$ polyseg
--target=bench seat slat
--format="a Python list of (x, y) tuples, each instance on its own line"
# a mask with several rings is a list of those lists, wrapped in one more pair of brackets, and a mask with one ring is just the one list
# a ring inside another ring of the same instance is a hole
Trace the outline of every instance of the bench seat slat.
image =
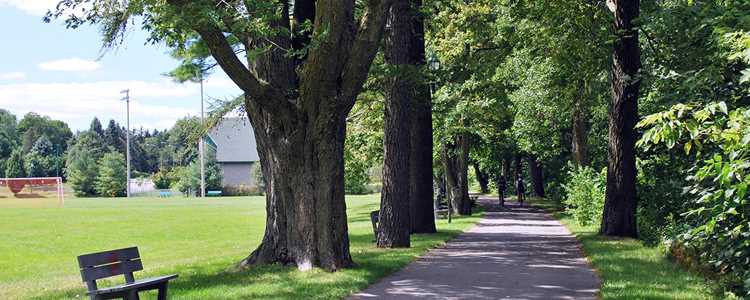
[(107, 264), (120, 261), (129, 260), (135, 259), (140, 257), (137, 247), (131, 247), (127, 248), (106, 251), (78, 256), (78, 260), (80, 268), (90, 267)]
[(105, 265), (101, 265), (94, 267), (90, 267), (81, 269), (81, 273), (83, 281), (90, 281), (114, 276), (139, 271), (143, 269), (142, 263), (140, 259), (135, 260), (131, 260)]
[(87, 292), (89, 295), (96, 294), (104, 294), (115, 293), (130, 290), (142, 288), (149, 287), (177, 278), (179, 276), (176, 274), (169, 275), (156, 277), (136, 280), (135, 282), (110, 287), (102, 288), (92, 291)]

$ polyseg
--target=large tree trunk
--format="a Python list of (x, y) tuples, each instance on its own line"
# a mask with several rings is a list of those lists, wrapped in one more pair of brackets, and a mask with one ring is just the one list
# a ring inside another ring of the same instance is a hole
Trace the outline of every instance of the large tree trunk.
[(452, 208), (455, 213), (462, 215), (471, 215), (471, 205), (468, 190), (468, 139), (463, 135), (459, 135), (455, 140), (455, 144), (443, 144), (442, 151), (443, 160), (446, 176), (446, 186), (448, 199), (451, 203)]
[(576, 164), (580, 166), (587, 166), (589, 163), (587, 149), (587, 141), (586, 110), (583, 105), (584, 97), (588, 96), (587, 89), (588, 83), (587, 85), (582, 79), (579, 85), (579, 97), (575, 101), (572, 114), (572, 144), (571, 146), (573, 159)]
[[(267, 216), (265, 233), (261, 244), (241, 265), (276, 263), (295, 264), (301, 270), (308, 270), (317, 265), (332, 271), (353, 265), (350, 254), (343, 183), (344, 164), (342, 159), (346, 125), (344, 116), (340, 116), (333, 122), (324, 114), (292, 117), (273, 115), (262, 109), (258, 108), (247, 111), (254, 129), (261, 165), (266, 182)], [(252, 108), (252, 102), (248, 100), (245, 104)]]
[(474, 169), (477, 180), (480, 186), (480, 190), (482, 194), (488, 194), (489, 192), (489, 177), (487, 173), (482, 172), (478, 165), (478, 163), (472, 163), (472, 165)]
[(409, 13), (410, 4), (406, 1), (401, 1), (394, 4), (390, 11), (385, 39), (385, 62), (396, 69), (388, 79), (385, 98), (383, 187), (381, 197), (381, 206), (378, 221), (377, 246), (386, 248), (410, 246), (410, 204), (409, 200), (410, 186), (410, 170), (409, 157), (410, 153), (411, 103), (414, 87), (413, 82), (409, 75), (410, 64), (409, 47), (411, 28)]
[[(433, 149), (432, 128), (432, 106), (428, 83), (424, 82), (418, 82), (412, 104), (411, 150), (410, 161), (410, 193), (409, 197), (410, 203), (411, 233), (436, 233), (433, 198), (433, 160), (432, 153)], [(412, 7), (410, 11), (412, 23), (411, 46), (411, 61), (416, 65), (422, 67), (425, 63), (425, 49), (423, 17), (420, 12), (422, 5), (422, 0), (412, 0)]]
[(538, 160), (533, 157), (527, 157), (533, 187), (535, 195), (539, 197), (545, 197), (544, 188), (544, 182), (543, 171), (541, 166)]
[[(276, 263), (296, 265), (300, 270), (308, 270), (316, 266), (332, 271), (354, 265), (350, 254), (344, 188), (344, 167), (343, 154), (347, 117), (363, 84), (378, 47), (389, 3), (376, 0), (368, 2), (358, 28), (354, 19), (354, 1), (332, 5), (328, 0), (306, 1), (315, 8), (315, 13), (295, 14), (296, 22), (315, 21), (314, 30), (319, 34), (327, 32), (307, 54), (304, 63), (286, 53), (294, 41), (284, 34), (270, 38), (255, 38), (251, 33), (243, 32), (245, 49), (270, 48), (258, 56), (248, 56), (249, 71), (238, 61), (224, 34), (216, 27), (196, 28), (208, 45), (212, 54), (234, 82), (245, 91), (245, 109), (253, 128), (262, 169), (266, 183), (266, 229), (261, 245), (239, 264), (243, 266)], [(280, 18), (270, 23), (272, 27), (289, 28), (288, 8), (286, 4)]]
[(640, 72), (641, 64), (637, 29), (632, 22), (639, 17), (639, 0), (612, 0), (611, 4), (615, 13), (614, 31), (618, 36), (614, 45), (612, 68), (612, 104), (609, 117), (609, 159), (605, 197), (605, 202), (601, 230), (603, 235), (637, 237), (636, 214), (637, 197), (636, 192), (636, 174), (635, 153), (636, 133), (634, 128), (638, 119), (637, 104), (640, 82)]

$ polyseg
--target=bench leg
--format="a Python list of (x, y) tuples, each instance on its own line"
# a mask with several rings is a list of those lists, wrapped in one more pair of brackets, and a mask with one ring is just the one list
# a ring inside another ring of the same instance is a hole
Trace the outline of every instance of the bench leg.
[(125, 295), (124, 300), (139, 300), (138, 290), (131, 290), (131, 291), (127, 291), (129, 292)]
[(165, 300), (167, 299), (168, 283), (169, 282), (164, 282), (163, 284), (159, 286), (158, 291), (158, 300)]

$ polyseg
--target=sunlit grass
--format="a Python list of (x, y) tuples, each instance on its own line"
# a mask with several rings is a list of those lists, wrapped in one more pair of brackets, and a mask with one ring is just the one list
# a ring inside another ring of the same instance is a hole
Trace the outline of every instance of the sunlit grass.
[(260, 242), (264, 230), (265, 204), (263, 197), (230, 197), (199, 199), (173, 198), (97, 199), (66, 199), (65, 208), (57, 208), (55, 202), (31, 201), (3, 198), (0, 202), (0, 299), (65, 299), (85, 297), (85, 289), (77, 269), (76, 256), (85, 253), (131, 246), (139, 246), (145, 270), (136, 274), (136, 278), (176, 272), (180, 277), (170, 284), (170, 299), (227, 299), (250, 298), (277, 299), (338, 299), (364, 288), (378, 279), (399, 269), (419, 255), (470, 227), (480, 217), (455, 218), (452, 225), (440, 220), (438, 234), (413, 236), (411, 249), (385, 250), (374, 248), (369, 212), (378, 208), (379, 195), (347, 196), (351, 251), (357, 267), (333, 273), (318, 270), (302, 273), (293, 268), (271, 266), (235, 271), (232, 267)]
[(570, 230), (574, 233), (581, 242), (589, 260), (602, 279), (602, 286), (601, 293), (602, 299), (718, 299), (716, 284), (706, 280), (703, 276), (687, 270), (676, 263), (668, 259), (662, 250), (656, 247), (645, 246), (641, 241), (633, 239), (605, 237), (598, 235), (598, 226), (579, 226), (573, 218), (560, 211), (559, 206), (546, 200), (532, 199), (533, 203), (554, 212), (555, 216)]

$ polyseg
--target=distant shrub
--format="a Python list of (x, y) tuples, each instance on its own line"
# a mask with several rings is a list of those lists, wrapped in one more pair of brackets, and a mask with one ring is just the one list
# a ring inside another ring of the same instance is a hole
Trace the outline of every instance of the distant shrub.
[(222, 195), (227, 196), (258, 196), (263, 195), (263, 190), (259, 189), (261, 188), (257, 186), (237, 185), (239, 186), (225, 186), (222, 190)]
[(157, 189), (168, 189), (170, 188), (173, 181), (173, 179), (168, 171), (164, 170), (160, 170), (159, 172), (155, 173), (152, 177), (154, 184)]
[(574, 167), (568, 174), (568, 181), (563, 186), (566, 196), (563, 202), (578, 224), (585, 226), (593, 224), (599, 224), (601, 221), (604, 203), (605, 191), (605, 176), (589, 167)]

